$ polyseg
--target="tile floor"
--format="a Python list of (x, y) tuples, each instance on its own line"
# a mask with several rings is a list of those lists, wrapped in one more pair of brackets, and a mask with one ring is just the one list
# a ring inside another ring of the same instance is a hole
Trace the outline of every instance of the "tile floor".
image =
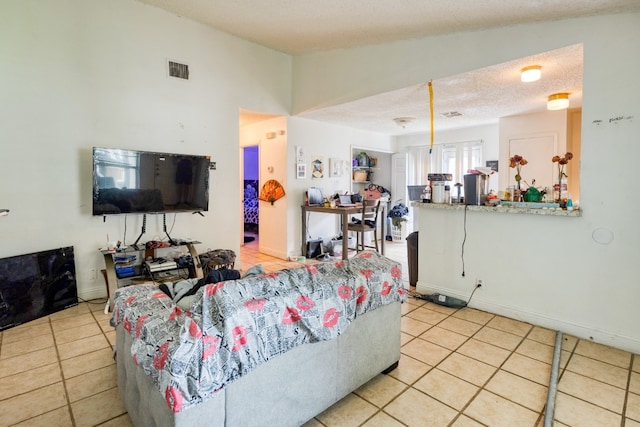
[[(388, 375), (380, 375), (307, 423), (304, 427), (327, 426), (533, 426), (542, 426), (555, 337), (555, 332), (528, 324), (469, 308), (454, 310), (411, 298), (403, 307), (402, 330), (402, 354), (399, 367)], [(130, 421), (118, 396), (115, 367), (111, 349), (115, 337), (107, 315), (103, 314), (104, 303), (85, 303), (0, 333), (0, 426), (131, 426)], [(613, 426), (640, 427), (640, 356), (565, 335), (563, 340), (560, 375), (555, 411), (555, 426)], [(239, 254), (245, 269), (260, 262), (268, 272), (297, 264), (258, 254), (257, 240), (244, 246)], [(387, 242), (387, 256), (401, 262), (408, 282), (405, 242)]]

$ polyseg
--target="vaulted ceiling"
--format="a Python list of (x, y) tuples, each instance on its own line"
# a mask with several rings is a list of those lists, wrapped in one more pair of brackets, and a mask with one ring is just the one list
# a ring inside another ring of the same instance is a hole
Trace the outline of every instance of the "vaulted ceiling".
[[(454, 1), (432, 0), (259, 0), (137, 0), (180, 16), (194, 20), (249, 41), (292, 55), (298, 55), (334, 49), (341, 49), (430, 36), (595, 15), (640, 11), (640, 2), (636, 0), (537, 0), (523, 1), (501, 0), (460, 0)], [(437, 129), (459, 128), (496, 122), (499, 117), (543, 111), (548, 94), (569, 91), (572, 109), (581, 107), (582, 81), (582, 45), (577, 45), (438, 80), (433, 82)], [(420, 85), (306, 113), (301, 116), (326, 122), (393, 135), (428, 131), (428, 93), (426, 84)], [(519, 69), (529, 65), (542, 65), (543, 78), (536, 83), (524, 84), (519, 81)], [(403, 128), (392, 120), (398, 117), (415, 117), (414, 121)], [(260, 120), (267, 116), (243, 112), (244, 121)], [(462, 115), (447, 118), (442, 114), (456, 112)]]

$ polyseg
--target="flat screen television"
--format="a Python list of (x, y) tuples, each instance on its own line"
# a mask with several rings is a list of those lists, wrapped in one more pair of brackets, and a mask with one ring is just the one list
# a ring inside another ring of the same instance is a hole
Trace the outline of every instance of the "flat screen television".
[(210, 156), (195, 155), (93, 147), (93, 184), (92, 211), (95, 216), (136, 213), (208, 212), (209, 190), (209, 174)]
[(74, 251), (72, 246), (4, 258), (0, 258), (0, 331), (50, 314), (78, 304)]

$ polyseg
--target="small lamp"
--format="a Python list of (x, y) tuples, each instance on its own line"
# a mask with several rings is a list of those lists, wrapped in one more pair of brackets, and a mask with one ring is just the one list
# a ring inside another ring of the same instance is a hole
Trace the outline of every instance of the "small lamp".
[(565, 109), (569, 107), (569, 93), (558, 93), (550, 95), (548, 98), (547, 107), (548, 110), (558, 110)]
[(541, 66), (535, 65), (533, 66), (528, 66), (521, 69), (521, 82), (533, 82), (539, 80), (541, 77)]

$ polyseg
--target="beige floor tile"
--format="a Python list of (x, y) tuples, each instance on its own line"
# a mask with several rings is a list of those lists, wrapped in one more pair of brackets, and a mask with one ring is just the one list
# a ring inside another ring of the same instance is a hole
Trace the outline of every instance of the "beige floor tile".
[(90, 312), (88, 304), (84, 303), (79, 303), (78, 305), (59, 311), (48, 316), (48, 318), (52, 321), (63, 319), (67, 317), (72, 317), (76, 316)]
[(63, 381), (58, 363), (53, 363), (48, 365), (43, 366), (2, 378), (0, 382), (0, 400), (9, 398), (21, 394), (58, 382)]
[(640, 373), (634, 372), (632, 371), (630, 374), (629, 391), (638, 394), (640, 394)]
[(441, 402), (460, 411), (473, 397), (480, 388), (438, 369), (433, 369), (412, 386)]
[(457, 311), (459, 310), (457, 309), (448, 307), (429, 302), (425, 302), (425, 306), (429, 309), (441, 313), (448, 315), (451, 315)]
[(401, 331), (413, 336), (418, 336), (424, 332), (428, 329), (432, 327), (432, 325), (404, 316), (401, 320)]
[(638, 421), (633, 420), (629, 418), (626, 418), (625, 421), (625, 427), (640, 427), (640, 422)]
[(113, 330), (109, 332), (105, 332), (105, 336), (108, 341), (108, 342), (112, 349), (116, 344), (116, 334), (115, 330)]
[(435, 326), (422, 334), (421, 333), (420, 338), (451, 350), (455, 350), (466, 341), (470, 338), (469, 337)]
[(403, 427), (404, 425), (390, 416), (384, 412), (378, 412), (369, 420), (362, 426), (365, 427)]
[(4, 400), (0, 400), (0, 414), (2, 414), (0, 425), (11, 425), (65, 406), (67, 403), (64, 388), (62, 382), (43, 387), (28, 393), (15, 396)]
[(460, 354), (454, 353), (438, 365), (438, 369), (478, 386), (483, 386), (496, 370), (496, 368), (492, 366)]
[(504, 370), (533, 381), (539, 384), (546, 386), (548, 385), (551, 371), (551, 365), (530, 358), (516, 353), (513, 353), (501, 368)]
[(509, 351), (481, 341), (471, 338), (460, 347), (457, 351), (459, 353), (483, 362), (493, 366), (498, 367), (509, 357), (510, 353)]
[(435, 325), (445, 319), (447, 315), (434, 311), (424, 307), (420, 307), (413, 311), (407, 315), (409, 317), (431, 325)]
[(520, 336), (489, 327), (484, 327), (476, 333), (473, 337), (478, 340), (489, 343), (508, 350), (513, 351), (521, 342), (523, 338)]
[(448, 317), (448, 318), (439, 323), (438, 326), (445, 329), (467, 336), (471, 336), (475, 334), (483, 326), (476, 323), (461, 319), (453, 317)]
[(36, 323), (31, 323), (31, 322), (8, 329), (2, 332), (2, 345), (26, 339), (32, 339), (39, 336), (46, 335), (50, 335), (52, 332), (49, 320)]
[(36, 350), (28, 353), (13, 357), (0, 360), (0, 378), (26, 371), (34, 369), (38, 367), (47, 365), (57, 361), (56, 347), (51, 346), (40, 350)]
[(134, 426), (128, 414), (124, 414), (108, 421), (99, 425), (99, 427), (134, 427)]
[(579, 340), (575, 337), (570, 335), (564, 334), (563, 333), (562, 340), (562, 349), (570, 352), (574, 351), (575, 348)]
[(460, 415), (456, 420), (451, 426), (452, 427), (485, 427), (481, 424), (468, 417), (465, 415)]
[(626, 388), (628, 377), (628, 370), (623, 369), (609, 364), (579, 355), (574, 354), (571, 358), (566, 368), (566, 370), (601, 381), (619, 388)]
[(495, 427), (534, 426), (539, 414), (530, 410), (490, 392), (483, 390), (479, 394), (469, 405), (464, 411), (464, 414), (488, 426)]
[(380, 374), (353, 392), (360, 397), (380, 408), (384, 406), (404, 391), (407, 387), (407, 385), (390, 376)]
[(487, 325), (487, 326), (517, 335), (524, 336), (532, 329), (533, 325), (527, 323), (504, 317), (500, 316), (495, 316)]
[(409, 303), (408, 304), (409, 301), (406, 302), (408, 303), (403, 303), (401, 306), (401, 315), (403, 315), (403, 316), (418, 308), (418, 307)]
[(517, 353), (524, 355), (533, 359), (538, 360), (545, 363), (551, 364), (553, 360), (554, 346), (550, 346), (530, 339), (525, 339), (521, 343), (516, 350)]
[(554, 415), (554, 419), (569, 426), (591, 426), (595, 427), (614, 426), (620, 426), (621, 420), (621, 416), (605, 409), (579, 399), (561, 392), (556, 394), (556, 401)]
[(75, 402), (88, 397), (110, 389), (117, 387), (117, 373), (116, 366), (112, 365), (95, 370), (66, 380), (66, 387), (70, 402)]
[(633, 371), (638, 372), (640, 372), (640, 355), (636, 354), (635, 356), (634, 354)]
[(547, 396), (547, 387), (513, 374), (506, 371), (499, 370), (491, 379), (485, 388), (493, 393), (519, 404), (536, 412), (540, 412), (543, 408), (546, 402)]
[(112, 350), (108, 348), (104, 348), (96, 351), (61, 361), (62, 370), (65, 380), (94, 370), (115, 364)]
[(495, 315), (490, 313), (475, 309), (466, 307), (452, 314), (452, 316), (483, 325), (490, 321)]
[(409, 389), (388, 405), (383, 411), (410, 427), (445, 426), (449, 424), (457, 414), (457, 411), (414, 389)]
[(575, 353), (620, 367), (625, 369), (629, 369), (631, 361), (631, 353), (589, 341), (580, 340), (576, 346)]
[(421, 377), (433, 368), (427, 364), (408, 356), (401, 354), (398, 367), (389, 373), (389, 376), (393, 377), (406, 384), (410, 385), (416, 382)]
[(60, 360), (63, 360), (85, 354), (108, 347), (109, 343), (103, 334), (100, 334), (59, 345), (58, 348)]
[(556, 331), (541, 327), (535, 325), (531, 330), (527, 336), (527, 338), (553, 347), (555, 346), (556, 335)]
[(407, 304), (409, 304), (417, 308), (417, 307), (421, 307), (427, 304), (426, 303), (424, 300), (423, 300), (410, 297), (407, 300)]
[(124, 414), (126, 410), (119, 396), (117, 388), (113, 388), (79, 401), (71, 403), (71, 407), (74, 418), (76, 422), (76, 427), (94, 426)]
[(312, 418), (312, 419), (304, 423), (301, 427), (324, 427), (322, 423), (314, 418)]
[(449, 355), (452, 351), (436, 345), (422, 339), (416, 338), (401, 348), (401, 352), (406, 355), (410, 356), (429, 365), (434, 366)]
[(401, 332), (401, 346), (403, 346), (407, 343), (415, 338), (414, 336)]
[[(553, 357), (555, 350), (555, 346), (551, 347), (542, 343), (530, 339), (526, 339), (521, 344), (516, 351), (518, 353), (542, 362), (552, 364), (553, 362)], [(561, 370), (565, 368), (571, 356), (570, 352), (565, 350), (561, 350), (559, 364)]]
[(597, 405), (614, 412), (621, 414), (624, 405), (625, 395), (625, 390), (610, 385), (569, 371), (565, 371), (560, 379), (558, 386), (558, 390), (568, 395), (579, 398)]
[(627, 402), (625, 416), (638, 422), (640, 422), (640, 395), (632, 393), (629, 393), (627, 397)]
[(100, 334), (102, 334), (102, 330), (94, 321), (93, 323), (81, 325), (76, 327), (71, 328), (58, 331), (54, 333), (57, 345), (58, 345)]
[(352, 393), (347, 396), (316, 417), (321, 423), (328, 427), (342, 427), (359, 426), (376, 413), (378, 409), (373, 405)]
[(16, 427), (40, 427), (44, 426), (49, 427), (67, 427), (73, 425), (71, 419), (68, 406), (65, 406), (34, 417), (20, 423), (13, 425)]
[(93, 314), (89, 312), (86, 313), (62, 318), (51, 321), (51, 325), (55, 333), (67, 330), (65, 329), (77, 328), (78, 326), (90, 324), (95, 324), (95, 320)]
[(27, 354), (35, 351), (54, 346), (54, 341), (52, 333), (47, 335), (41, 335), (33, 338), (21, 339), (23, 340), (2, 344), (0, 351), (0, 359), (5, 359)]

